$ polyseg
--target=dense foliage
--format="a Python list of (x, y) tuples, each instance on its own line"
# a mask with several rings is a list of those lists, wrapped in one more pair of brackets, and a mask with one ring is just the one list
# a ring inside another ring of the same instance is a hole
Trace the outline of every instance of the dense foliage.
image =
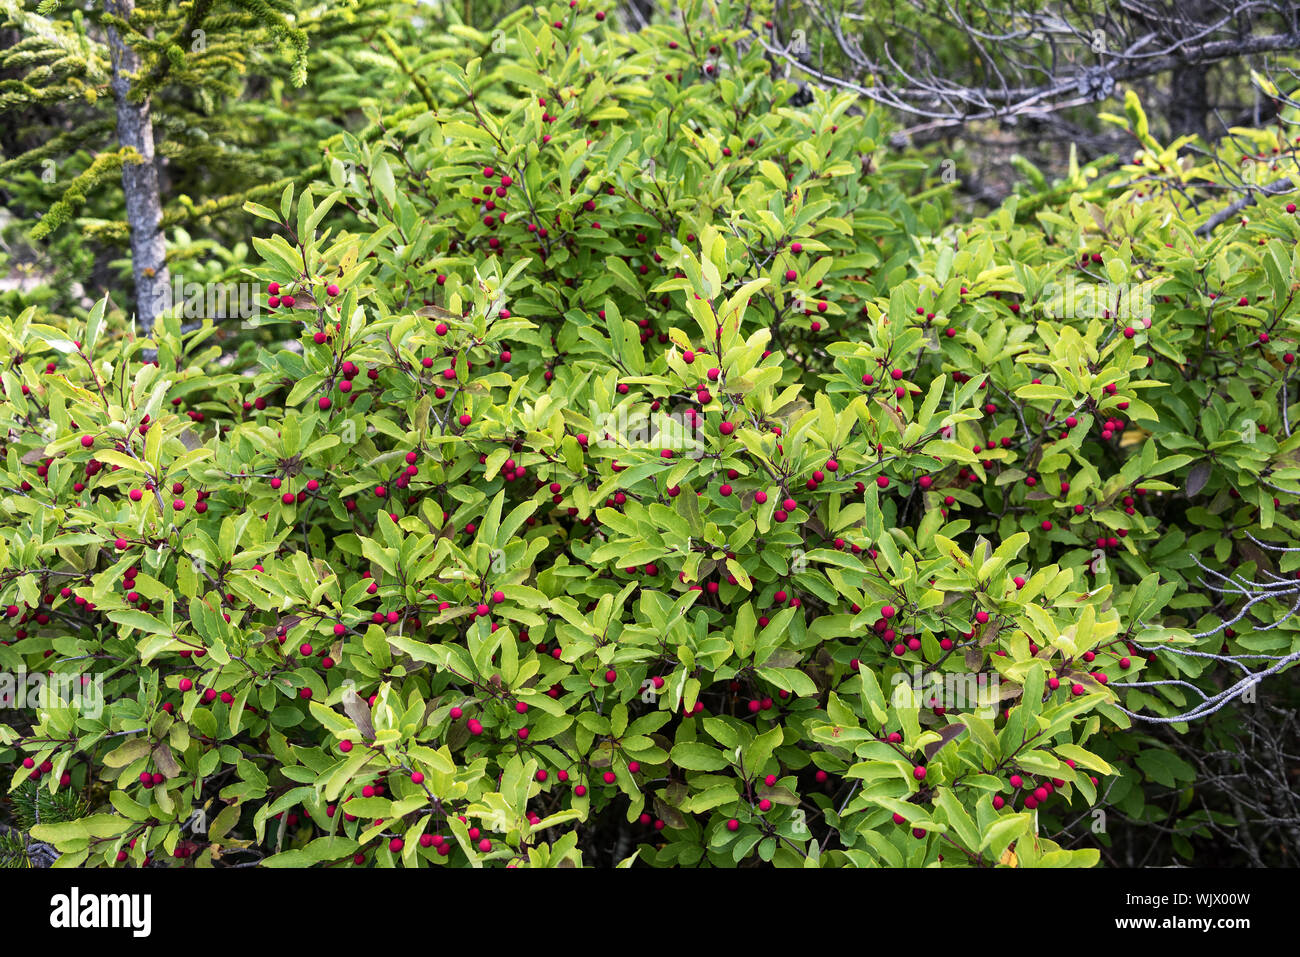
[[(0, 525), (0, 668), (69, 676), (104, 697), (5, 713), (0, 752), (21, 802), (74, 791), (57, 823), (21, 824), (61, 853), (58, 865), (197, 863), (568, 866), (574, 864), (853, 866), (1091, 866), (1109, 837), (1067, 827), (1096, 806), (1153, 819), (1142, 784), (1186, 785), (1192, 769), (1131, 726), (1130, 713), (1188, 719), (1198, 698), (1177, 681), (1220, 690), (1234, 656), (1289, 656), (1300, 639), (1289, 612), (1300, 557), (1259, 544), (1293, 539), (1299, 462), (1290, 426), (1299, 227), (1292, 207), (1273, 199), (1205, 238), (1215, 175), (1151, 139), (1136, 99), (1126, 105), (1135, 156), (1085, 169), (976, 221), (952, 226), (932, 169), (883, 149), (889, 124), (848, 94), (793, 107), (794, 84), (774, 77), (737, 13), (618, 34), (595, 7), (560, 5), (503, 19), (498, 40), (465, 27), (394, 72), (419, 93), (364, 129), (334, 137), (311, 185), (243, 206), (259, 223), (245, 280), (259, 287), (258, 314), (187, 327), (184, 308), (138, 339), (114, 300), (73, 318), (34, 305), (0, 320), (5, 347)], [(1257, 603), (1206, 591), (1199, 566), (1282, 583)], [(1294, 145), (1257, 130), (1249, 157), (1294, 159)], [(1188, 837), (1212, 823), (1211, 810), (1183, 817)]]

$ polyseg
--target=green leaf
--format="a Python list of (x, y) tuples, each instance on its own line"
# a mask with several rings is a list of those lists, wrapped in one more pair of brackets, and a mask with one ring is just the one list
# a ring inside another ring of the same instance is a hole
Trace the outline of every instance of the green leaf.
[(711, 771), (720, 770), (730, 765), (728, 758), (719, 750), (697, 742), (687, 742), (675, 745), (670, 752), (670, 760), (677, 766), (689, 771)]

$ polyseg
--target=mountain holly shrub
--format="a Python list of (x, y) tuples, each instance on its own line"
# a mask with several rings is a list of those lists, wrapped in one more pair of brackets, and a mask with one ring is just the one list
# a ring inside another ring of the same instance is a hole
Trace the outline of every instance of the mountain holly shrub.
[(1130, 184), (1174, 156), (1152, 140), (1130, 166), (1077, 171), (1059, 202), (955, 226), (920, 164), (888, 155), (882, 117), (845, 95), (794, 108), (735, 9), (618, 35), (587, 5), (522, 11), (501, 22), (503, 42), (463, 29), (463, 55), (412, 61), (421, 96), (329, 150), (329, 178), (247, 209), (263, 223), (249, 279), (264, 287), (254, 336), (224, 352), (220, 323), (187, 332), (174, 314), (143, 340), (108, 300), (75, 320), (30, 310), (0, 319), (4, 344), (0, 668), (65, 688), (64, 699), (5, 713), (0, 749), (17, 800), (74, 791), (58, 821), (31, 826), (66, 865), (486, 865), (1093, 866), (1106, 836), (1065, 840), (1065, 822), (1111, 800), (1142, 816), (1142, 784), (1182, 778), (1169, 753), (1136, 735), (1130, 712), (1184, 721), (1223, 661), (1190, 654), (1286, 657), (1298, 648), (1282, 587), (1248, 610), (1198, 586), (1203, 571), (1294, 580), (1298, 556), (1266, 547), (1293, 538), (1297, 447), (1290, 434), (1298, 225), (1279, 203), (1251, 211), (1257, 221), (1201, 237), (1187, 197), (1205, 171), (1178, 168), (1179, 189)]

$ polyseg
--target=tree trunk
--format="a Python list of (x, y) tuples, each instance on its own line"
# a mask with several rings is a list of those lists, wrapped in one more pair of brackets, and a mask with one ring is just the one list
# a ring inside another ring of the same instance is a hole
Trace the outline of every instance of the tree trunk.
[[(157, 317), (169, 306), (170, 280), (165, 258), (165, 242), (161, 227), (162, 212), (155, 160), (154, 141), (149, 101), (147, 97), (137, 104), (130, 101), (131, 76), (139, 72), (140, 60), (135, 50), (124, 42), (116, 29), (110, 26), (107, 31), (112, 63), (112, 89), (116, 103), (118, 140), (121, 146), (134, 148), (141, 158), (140, 162), (128, 162), (123, 165), (122, 175), (136, 295), (136, 314), (142, 333), (149, 336)], [(105, 0), (106, 11), (128, 22), (134, 10), (134, 0)]]
[(1192, 63), (1187, 63), (1172, 71), (1171, 90), (1168, 118), (1172, 134), (1176, 137), (1184, 135), (1197, 135), (1207, 143), (1209, 138), (1206, 120), (1209, 110), (1207, 84), (1208, 65)]
[[(1208, 71), (1212, 68), (1211, 64), (1197, 62), (1180, 56), (1178, 63), (1171, 72), (1170, 93), (1166, 116), (1173, 136), (1197, 135), (1205, 142), (1209, 141), (1207, 122), (1209, 112)], [(1167, 40), (1162, 37), (1160, 42), (1175, 42), (1186, 38), (1189, 42), (1203, 29), (1203, 25), (1213, 22), (1219, 11), (1217, 0), (1181, 0), (1163, 26), (1169, 35)]]

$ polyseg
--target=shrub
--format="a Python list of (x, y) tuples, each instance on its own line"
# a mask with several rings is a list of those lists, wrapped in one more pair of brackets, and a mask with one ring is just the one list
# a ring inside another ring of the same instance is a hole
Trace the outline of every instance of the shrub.
[[(212, 325), (188, 334), (175, 314), (139, 341), (104, 301), (82, 323), (27, 311), (0, 324), (14, 357), (4, 371), (3, 590), (13, 636), (0, 647), (0, 667), (103, 681), (104, 709), (52, 705), (0, 733), (14, 788), (83, 791), (91, 809), (32, 829), (70, 864), (138, 864), (162, 858), (293, 866), (350, 860), (387, 866), (644, 862), (653, 865), (1093, 865), (1099, 849), (1062, 847), (1063, 816), (1134, 782), (1129, 712), (1183, 717), (1188, 696), (1165, 679), (1211, 682), (1220, 644), (1224, 607), (1191, 588), (1197, 561), (1252, 577), (1262, 565), (1289, 576), (1299, 562), (1242, 539), (1293, 532), (1294, 445), (1287, 423), (1295, 218), (1270, 205), (1259, 223), (1204, 241), (1182, 219), (1185, 191), (1122, 189), (1134, 166), (1063, 184), (1069, 200), (1019, 220), (1014, 201), (989, 219), (950, 228), (938, 197), (908, 198), (916, 165), (883, 154), (881, 118), (845, 97), (820, 96), (800, 110), (741, 28), (655, 26), (632, 36), (607, 34), (593, 13), (563, 8), (504, 20), (505, 50), (441, 63), (423, 79), (438, 107), (404, 106), (368, 142), (345, 134), (323, 183), (247, 209), (271, 225), (254, 241), (274, 348), (223, 353)], [(1232, 654), (1294, 654), (1295, 629), (1274, 595), (1225, 638)], [(1151, 308), (1131, 321), (1094, 302), (1120, 287)], [(617, 828), (627, 848), (608, 861), (594, 835)], [(1137, 756), (1137, 768), (1159, 777), (1165, 759)], [(1153, 140), (1139, 163), (1169, 162)]]

